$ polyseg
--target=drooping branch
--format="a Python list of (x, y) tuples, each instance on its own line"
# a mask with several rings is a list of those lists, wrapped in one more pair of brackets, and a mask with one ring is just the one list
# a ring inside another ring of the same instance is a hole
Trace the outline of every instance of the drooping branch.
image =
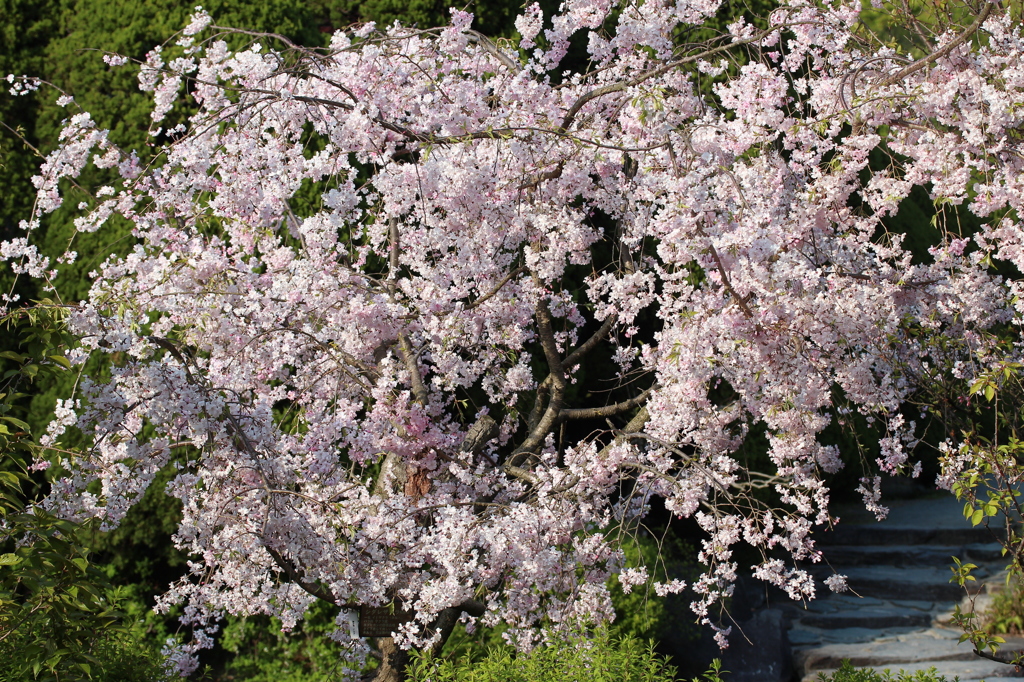
[(932, 64), (946, 56), (958, 47), (966, 42), (980, 29), (995, 7), (1000, 4), (998, 0), (983, 0), (981, 9), (974, 22), (955, 38), (938, 50), (914, 62), (879, 82), (875, 87), (886, 87), (899, 82), (908, 76)]
[(527, 269), (520, 267), (509, 273), (496, 285), (488, 292), (477, 299), (466, 305), (465, 309), (470, 310), (475, 309), (497, 294), (506, 284), (517, 276), (523, 273)]
[[(649, 409), (645, 406), (630, 420), (624, 428), (617, 432), (612, 442), (602, 448), (596, 456), (599, 461), (606, 459), (612, 448), (623, 443), (642, 430), (650, 418)], [(580, 477), (573, 475), (565, 483), (552, 489), (549, 494), (556, 495), (569, 491), (580, 482)]]
[(663, 65), (640, 74), (631, 79), (614, 83), (596, 88), (577, 98), (567, 111), (560, 124), (558, 129), (561, 133), (567, 131), (584, 105), (591, 101), (612, 93), (623, 91), (664, 74), (671, 70), (687, 64), (692, 64), (720, 53), (743, 45), (760, 42), (773, 33), (784, 29), (787, 25), (779, 25), (757, 32), (754, 36), (744, 39), (734, 40), (726, 44), (704, 50), (698, 53), (674, 60), (669, 61)]

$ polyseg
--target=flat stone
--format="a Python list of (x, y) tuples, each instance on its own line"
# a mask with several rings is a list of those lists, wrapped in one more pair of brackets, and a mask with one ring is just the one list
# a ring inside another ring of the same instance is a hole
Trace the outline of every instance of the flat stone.
[(822, 641), (827, 643), (859, 645), (872, 642), (882, 636), (891, 635), (896, 634), (891, 631), (879, 630), (874, 628), (854, 627), (847, 627), (828, 630), (821, 630)]
[(999, 561), (1001, 548), (998, 544), (942, 545), (918, 545), (892, 544), (888, 545), (827, 546), (823, 551), (830, 564), (834, 566), (863, 566), (886, 565), (899, 566), (952, 565), (952, 556), (975, 562)]
[(831, 531), (822, 533), (817, 539), (818, 543), (824, 547), (835, 545), (857, 545), (864, 546), (887, 545), (903, 545), (908, 546), (931, 545), (961, 546), (975, 544), (983, 544), (991, 538), (991, 530), (982, 527), (950, 528), (912, 528), (859, 525), (839, 525)]
[[(890, 518), (880, 523), (858, 506), (837, 510), (841, 520), (832, 531), (815, 535), (831, 566), (811, 569), (819, 582), (836, 573), (846, 575), (852, 592), (833, 595), (820, 585), (821, 599), (806, 603), (779, 604), (792, 623), (789, 635), (797, 681), (818, 682), (819, 673), (832, 673), (847, 659), (857, 667), (914, 673), (934, 668), (950, 682), (956, 678), (968, 682), (1020, 676), (1012, 666), (977, 656), (969, 642), (959, 643), (960, 629), (935, 624), (940, 617), (948, 620), (954, 606), (969, 594), (964, 588), (949, 581), (953, 556), (978, 564), (973, 574), (979, 579), (967, 586), (978, 605), (997, 589), (1004, 559), (988, 528), (971, 526), (962, 516), (962, 504), (950, 496), (927, 499), (890, 500)], [(1009, 642), (1004, 648), (1018, 648)], [(778, 595), (768, 593), (773, 602)]]
[(829, 599), (825, 598), (826, 599), (816, 599), (808, 602), (805, 609), (793, 609), (796, 611), (806, 610), (804, 611), (809, 612), (824, 614), (836, 612), (842, 608), (844, 604), (837, 603)]
[(820, 632), (798, 627), (792, 627), (787, 634), (791, 645), (798, 646), (815, 645), (821, 643), (822, 639)]
[(832, 594), (826, 600), (857, 606), (878, 606), (884, 604), (882, 600), (864, 596), (859, 596), (848, 594)]
[[(847, 577), (851, 590), (862, 595), (882, 599), (899, 599), (917, 601), (956, 601), (965, 595), (965, 589), (949, 581), (950, 573), (949, 568), (944, 566), (908, 567), (875, 566), (873, 567), (852, 567), (843, 571)], [(971, 583), (969, 589), (978, 590), (981, 586)]]
[(979, 543), (967, 545), (963, 549), (963, 555), (956, 555), (962, 559), (974, 562), (1005, 562), (1006, 558), (1002, 553), (1002, 546), (997, 543)]
[(891, 600), (892, 604), (899, 607), (931, 612), (935, 607), (935, 603), (930, 601), (904, 600)]
[[(840, 526), (862, 525), (867, 527), (917, 529), (954, 529), (973, 528), (963, 515), (963, 504), (950, 494), (943, 494), (928, 498), (921, 498), (905, 500), (889, 500), (885, 502), (890, 511), (885, 520), (878, 522), (873, 513), (866, 510), (863, 505), (858, 503), (835, 505), (835, 513), (840, 519)], [(994, 519), (989, 522), (998, 528), (998, 522)]]
[(819, 670), (838, 668), (844, 659), (849, 659), (854, 666), (880, 668), (904, 666), (911, 663), (979, 659), (974, 653), (970, 643), (958, 643), (959, 631), (932, 628), (866, 642), (854, 643), (834, 643), (798, 652), (795, 663), (800, 676)]
[(880, 629), (896, 627), (927, 627), (931, 625), (932, 614), (916, 610), (877, 608), (871, 608), (853, 609), (834, 613), (822, 614), (810, 614), (800, 619), (802, 624), (825, 629), (850, 628), (863, 628)]
[[(1019, 677), (1013, 666), (1002, 664), (975, 656), (974, 660), (927, 661), (915, 663), (909, 663), (883, 667), (871, 666), (856, 666), (860, 667), (873, 667), (878, 670), (889, 669), (894, 673), (901, 670), (908, 673), (914, 673), (920, 671), (927, 671), (934, 667), (937, 674), (945, 677), (948, 682), (953, 682), (954, 678), (958, 678), (962, 681), (970, 679), (983, 680), (989, 680), (996, 678)], [(819, 682), (819, 674), (831, 675), (836, 669), (822, 669), (802, 676), (802, 682)]]

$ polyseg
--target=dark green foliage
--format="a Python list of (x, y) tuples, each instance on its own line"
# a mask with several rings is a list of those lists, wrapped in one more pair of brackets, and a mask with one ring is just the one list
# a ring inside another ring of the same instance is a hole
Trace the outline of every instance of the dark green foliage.
[[(636, 587), (628, 594), (624, 593), (617, 579), (613, 579), (611, 583), (612, 599), (617, 618), (610, 627), (613, 635), (631, 638), (660, 640), (670, 631), (681, 639), (688, 638), (695, 640), (700, 637), (700, 630), (687, 606), (683, 602), (683, 596), (671, 595), (661, 599), (651, 590), (642, 586)], [(658, 580), (667, 581), (676, 578), (692, 582), (699, 573), (699, 566), (696, 561), (696, 551), (688, 544), (680, 540), (670, 533), (662, 533), (658, 538), (644, 532), (629, 538), (623, 544), (627, 567), (647, 566), (650, 574)]]
[(385, 28), (398, 21), (404, 25), (425, 28), (447, 25), (450, 17), (449, 7), (453, 6), (475, 14), (474, 28), (489, 36), (509, 37), (515, 32), (514, 20), (524, 3), (517, 0), (470, 0), (466, 2), (452, 2), (448, 0), (313, 0), (310, 6), (321, 22), (322, 29), (327, 31), (356, 23), (375, 21), (379, 28)]
[[(0, 75), (1, 79), (9, 73), (22, 74), (42, 74), (45, 49), (57, 30), (56, 3), (51, 0), (0, 0)], [(19, 220), (27, 218), (32, 204), (33, 193), (30, 180), (38, 165), (32, 154), (12, 132), (0, 125), (0, 190), (0, 240), (13, 236)], [(34, 132), (34, 119), (39, 99), (32, 96), (15, 98), (2, 91), (0, 95), (0, 122), (13, 129), (21, 129), (32, 144), (39, 144)]]
[(433, 658), (428, 655), (416, 655), (408, 675), (412, 682), (535, 682), (648, 682), (673, 682), (676, 671), (662, 658), (655, 653), (652, 646), (632, 637), (615, 637), (605, 627), (590, 633), (577, 633), (570, 635), (551, 635), (548, 643), (525, 654), (518, 654), (509, 646), (492, 647), (482, 658), (474, 659), (468, 655), (458, 659)]
[(142, 682), (164, 679), (158, 649), (137, 641), (120, 609), (121, 594), (112, 586), (103, 570), (93, 561), (82, 539), (83, 529), (70, 521), (58, 519), (31, 505), (41, 491), (26, 465), (43, 452), (25, 422), (10, 414), (12, 406), (32, 383), (48, 376), (72, 372), (63, 355), (70, 342), (63, 325), (64, 310), (45, 301), (35, 308), (18, 311), (0, 321), (7, 334), (20, 340), (18, 351), (3, 351), (8, 368), (0, 381), (0, 662), (0, 682), (23, 682), (27, 680), (80, 680)]
[(1011, 580), (1006, 589), (995, 594), (989, 607), (982, 615), (983, 629), (990, 634), (1003, 634), (1018, 635), (1024, 632), (1024, 587), (1017, 580)]
[(229, 618), (223, 628), (219, 646), (225, 655), (222, 662), (213, 664), (207, 672), (213, 679), (226, 681), (235, 680), (250, 682), (323, 682), (342, 678), (342, 665), (337, 646), (326, 636), (336, 628), (334, 620), (338, 608), (323, 602), (317, 602), (311, 608), (305, 620), (289, 633), (282, 633), (280, 620), (265, 617)]
[[(0, 535), (0, 547), (13, 551), (0, 554), (0, 658), (5, 663), (0, 670), (0, 682), (22, 682), (28, 680), (86, 680), (150, 681), (164, 678), (158, 648), (135, 639), (120, 609), (120, 594), (110, 584), (101, 568), (92, 562), (74, 524), (37, 512), (32, 514), (20, 512), (6, 515), (8, 525)], [(16, 538), (21, 540), (16, 548), (13, 544)]]

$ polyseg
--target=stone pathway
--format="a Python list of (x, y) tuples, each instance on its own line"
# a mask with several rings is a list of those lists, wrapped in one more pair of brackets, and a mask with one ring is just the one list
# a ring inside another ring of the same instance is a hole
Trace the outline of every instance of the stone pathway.
[[(857, 667), (913, 671), (934, 668), (951, 681), (958, 676), (961, 682), (1020, 676), (1013, 667), (975, 656), (969, 643), (957, 644), (961, 631), (949, 623), (954, 607), (965, 596), (961, 587), (949, 582), (952, 555), (980, 566), (975, 572), (981, 588), (986, 578), (995, 582), (1004, 564), (990, 530), (971, 527), (962, 515), (962, 504), (951, 498), (893, 501), (889, 518), (881, 524), (863, 510), (846, 510), (834, 532), (818, 536), (826, 558), (837, 572), (847, 575), (854, 594), (831, 594), (822, 585), (819, 597), (804, 608), (797, 604), (775, 604), (787, 617), (796, 681), (815, 682), (820, 673), (831, 673), (847, 658)], [(832, 573), (827, 571), (818, 576), (823, 579)]]

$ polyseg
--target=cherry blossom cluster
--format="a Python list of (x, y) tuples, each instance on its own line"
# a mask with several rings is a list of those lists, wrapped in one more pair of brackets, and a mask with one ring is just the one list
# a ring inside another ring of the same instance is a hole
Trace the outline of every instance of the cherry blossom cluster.
[[(516, 21), (519, 43), (496, 43), (471, 30), (472, 15), (453, 10), (448, 28), (338, 31), (326, 50), (303, 49), (269, 34), (236, 51), (200, 9), (175, 45), (153, 50), (139, 66), (139, 87), (154, 94), (153, 122), (186, 121), (171, 130), (152, 129), (159, 150), (145, 159), (113, 146), (85, 112), (74, 115), (39, 173), (36, 212), (1, 252), (19, 270), (61, 285), (32, 243), (31, 229), (62, 204), (66, 184), (92, 162), (111, 180), (79, 209), (78, 230), (101, 230), (113, 216), (130, 222), (136, 242), (130, 254), (102, 262), (87, 300), (71, 306), (70, 324), (82, 341), (71, 362), (118, 354), (106, 381), (83, 379), (47, 435), (51, 441), (72, 424), (88, 437), (88, 448), (62, 459), (48, 505), (71, 519), (93, 517), (114, 528), (165, 466), (178, 471), (166, 490), (184, 505), (175, 543), (194, 558), (190, 575), (161, 599), (162, 608), (181, 603), (196, 636), (172, 658), (187, 673), (224, 614), (271, 613), (291, 628), (316, 598), (340, 605), (338, 641), (357, 657), (367, 654), (347, 625), (354, 606), (400, 603), (416, 615), (395, 636), (405, 646), (429, 646), (441, 639), (445, 614), (511, 627), (509, 638), (528, 647), (536, 623), (613, 618), (607, 582), (624, 564), (614, 538), (641, 521), (654, 497), (706, 531), (693, 609), (705, 623), (736, 579), (735, 546), (747, 542), (764, 556), (753, 575), (801, 600), (815, 595), (813, 530), (830, 526), (828, 478), (848, 457), (821, 436), (828, 425), (855, 411), (879, 424), (878, 470), (913, 474), (917, 426), (906, 408), (934, 367), (1011, 354), (985, 331), (1012, 324), (1024, 305), (1023, 282), (996, 274), (1000, 259), (1024, 271), (1022, 116), (1024, 40), (1006, 9), (988, 1), (964, 25), (936, 32), (911, 55), (872, 42), (859, 22), (860, 2), (787, 0), (760, 29), (739, 20), (721, 40), (683, 47), (672, 37), (716, 14), (716, 0), (566, 0), (553, 17), (531, 4)], [(886, 222), (915, 187), (925, 187), (936, 205), (940, 241), (918, 254)], [(769, 471), (746, 470), (735, 455), (755, 429), (767, 434)], [(582, 74), (560, 70), (572, 36), (586, 34), (590, 63)], [(876, 477), (859, 488), (870, 510), (885, 516)], [(619, 577), (627, 591), (651, 578), (635, 568)], [(588, 359), (607, 356), (615, 370), (602, 377)], [(961, 228), (958, 210), (979, 217), (978, 230)], [(686, 587), (673, 581), (656, 585), (658, 594)], [(843, 576), (830, 576), (828, 588), (846, 589)]]

